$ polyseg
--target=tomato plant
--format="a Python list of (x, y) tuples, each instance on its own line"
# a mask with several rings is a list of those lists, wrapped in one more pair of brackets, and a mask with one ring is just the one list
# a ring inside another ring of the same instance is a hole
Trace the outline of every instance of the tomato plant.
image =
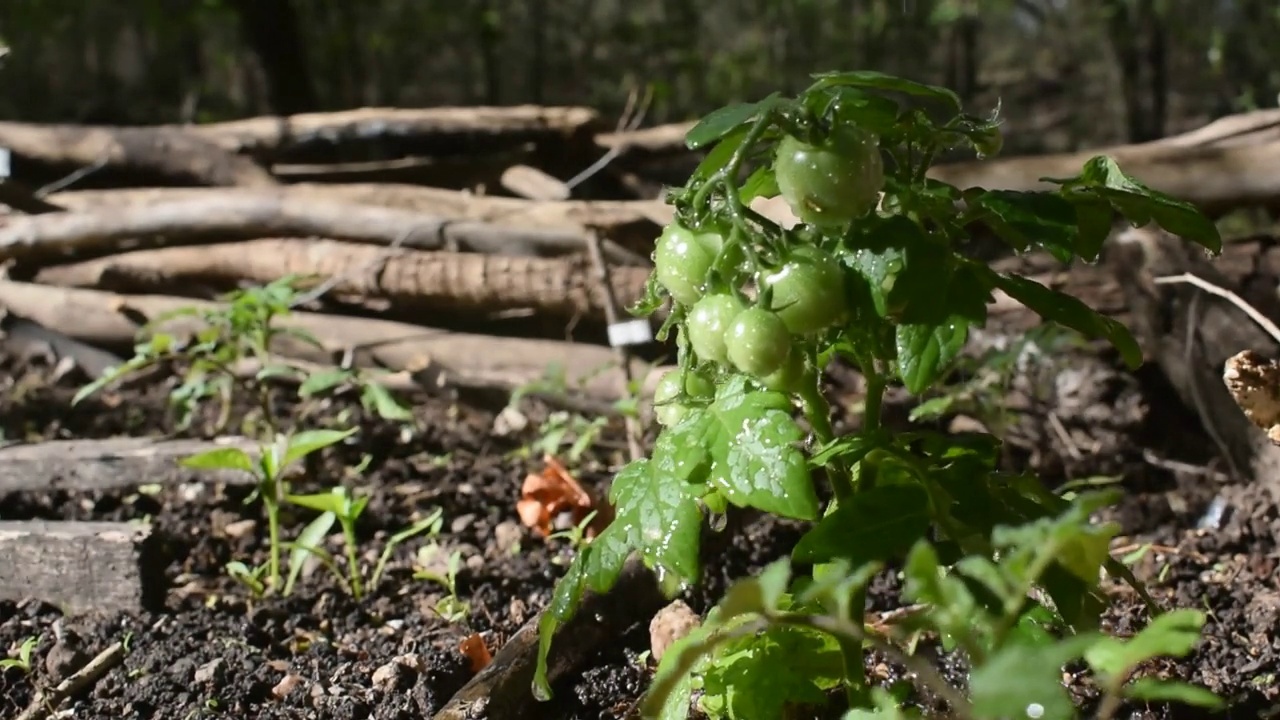
[(884, 168), (877, 141), (874, 136), (854, 126), (840, 125), (816, 145), (789, 134), (778, 144), (774, 168), (780, 193), (800, 220), (816, 226), (841, 226), (865, 214), (875, 205), (884, 182)]
[(672, 370), (664, 374), (656, 384), (653, 396), (654, 409), (657, 421), (662, 425), (667, 426), (677, 425), (688, 413), (691, 407), (685, 402), (689, 398), (708, 400), (714, 395), (714, 385), (704, 374), (692, 371)]
[[(954, 436), (927, 428), (892, 431), (881, 422), (883, 398), (893, 384), (919, 396), (938, 383), (999, 290), (1049, 321), (1113, 344), (1132, 368), (1142, 355), (1127, 328), (1066, 294), (974, 261), (963, 250), (975, 228), (984, 228), (1017, 252), (1039, 247), (1062, 259), (1095, 259), (1117, 215), (1135, 224), (1151, 222), (1216, 252), (1222, 245), (1215, 225), (1190, 205), (1141, 185), (1107, 156), (1092, 157), (1078, 174), (1041, 193), (957, 188), (927, 177), (933, 159), (961, 142), (982, 156), (999, 150), (998, 123), (966, 112), (950, 90), (869, 71), (821, 74), (802, 93), (724, 107), (702, 119), (686, 136), (687, 146), (707, 153), (687, 184), (668, 193), (679, 228), (717, 228), (700, 251), (683, 231), (663, 233), (646, 295), (632, 311), (643, 316), (671, 302), (658, 340), (675, 340), (677, 369), (661, 381), (654, 399), (662, 427), (649, 456), (629, 463), (616, 474), (610, 493), (616, 519), (577, 554), (540, 622), (542, 639), (534, 694), (547, 699), (546, 652), (587, 591), (609, 592), (628, 557), (636, 555), (657, 572), (668, 595), (684, 593), (702, 578), (702, 526), (729, 504), (787, 518), (806, 528), (789, 556), (733, 586), (700, 628), (665, 652), (642, 708), (643, 717), (684, 718), (692, 708), (711, 719), (830, 715), (833, 702), (863, 720), (912, 717), (864, 671), (867, 647), (894, 658), (955, 717), (976, 720), (1017, 717), (1069, 720), (1077, 711), (1060, 680), (1064, 664), (1082, 660), (1110, 699), (1176, 696), (1210, 706), (1217, 700), (1185, 685), (1126, 685), (1127, 674), (1148, 657), (1189, 651), (1204, 617), (1196, 611), (1160, 615), (1131, 645), (1096, 632), (1105, 599), (1099, 582), (1103, 573), (1126, 580), (1158, 611), (1128, 569), (1108, 554), (1118, 526), (1090, 519), (1116, 495), (1101, 491), (1061, 495), (1001, 465), (1000, 441), (989, 435)], [(905, 623), (903, 636), (868, 633), (864, 619), (866, 587), (885, 566), (901, 573), (904, 597), (922, 609)], [(856, 368), (865, 382), (860, 425), (836, 433), (821, 378), (830, 361)], [(941, 636), (971, 663), (966, 688), (952, 687), (904, 637)], [(750, 210), (748, 202), (760, 195), (784, 197), (802, 222), (787, 229)]]

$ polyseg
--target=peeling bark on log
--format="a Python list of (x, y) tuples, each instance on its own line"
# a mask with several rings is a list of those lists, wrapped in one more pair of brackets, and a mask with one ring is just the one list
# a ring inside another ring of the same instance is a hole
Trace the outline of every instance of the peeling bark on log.
[(263, 117), (182, 127), (187, 131), (233, 152), (249, 154), (274, 161), (316, 150), (328, 150), (338, 145), (345, 149), (363, 144), (378, 146), (394, 145), (397, 151), (433, 154), (464, 154), (480, 151), (488, 152), (528, 142), (568, 141), (584, 137), (596, 129), (600, 117), (594, 109), (579, 107), (546, 107), (525, 105), (509, 107), (442, 107), (415, 109), (372, 107), (325, 113), (312, 113), (275, 117)]
[[(348, 184), (316, 184), (300, 183), (253, 194), (329, 203), (337, 202), (354, 203), (411, 211), (438, 217), (491, 223), (498, 226), (555, 229), (591, 228), (629, 248), (651, 247), (659, 229), (675, 216), (672, 207), (661, 200), (615, 201), (587, 201), (575, 200), (544, 202), (480, 195), (443, 189), (403, 184), (358, 183)], [(51, 195), (49, 200), (71, 210), (88, 211), (105, 208), (119, 209), (167, 202), (225, 196), (229, 191), (192, 188), (93, 190), (69, 191)]]
[(0, 446), (0, 496), (19, 491), (47, 492), (51, 491), (94, 492), (151, 484), (170, 485), (193, 481), (232, 484), (248, 484), (253, 482), (252, 476), (242, 471), (230, 470), (193, 470), (180, 467), (179, 462), (182, 458), (216, 448), (235, 447), (256, 456), (259, 447), (248, 438), (230, 437), (213, 441), (151, 438), (115, 438), (96, 440), (61, 440)]
[[(605, 401), (617, 400), (622, 386), (621, 371), (610, 348), (580, 343), (498, 337), (441, 331), (437, 329), (375, 319), (297, 312), (281, 321), (281, 326), (305, 329), (323, 345), (321, 350), (285, 337), (272, 350), (282, 356), (326, 364), (351, 351), (356, 365), (416, 373), (425, 369), (442, 372), (446, 383), (460, 388), (509, 390), (543, 378), (551, 367), (559, 367), (570, 391)], [(105, 348), (128, 352), (133, 346), (139, 326), (131, 317), (152, 318), (182, 308), (214, 309), (216, 303), (154, 295), (125, 296), (100, 291), (71, 289), (0, 280), (0, 306), (73, 338)], [(160, 325), (159, 330), (183, 336), (199, 328), (199, 324), (187, 318), (176, 318)], [(633, 360), (633, 376), (645, 377), (647, 367)]]
[(1041, 181), (1044, 177), (1061, 178), (1077, 175), (1087, 160), (1098, 155), (1111, 155), (1125, 172), (1154, 188), (1194, 204), (1214, 217), (1243, 206), (1258, 205), (1280, 209), (1280, 110), (1267, 110), (1222, 118), (1194, 131), (1146, 143), (1093, 149), (1080, 152), (946, 164), (933, 167), (929, 177), (963, 188), (973, 187), (1027, 191), (1050, 189), (1057, 186)]
[[(416, 310), (481, 315), (516, 309), (532, 309), (541, 315), (563, 318), (585, 317), (603, 321), (606, 302), (584, 259), (518, 257), (469, 253), (400, 251), (388, 257), (379, 247), (322, 240), (290, 239), (260, 239), (234, 243), (141, 250), (78, 263), (47, 267), (37, 273), (35, 281), (54, 285), (132, 293), (167, 293), (196, 284), (226, 291), (245, 281), (263, 285), (289, 273), (339, 278), (334, 294), (388, 300), (400, 310)], [(649, 272), (646, 268), (618, 267), (610, 274), (618, 299), (626, 306), (640, 300)]]
[(32, 598), (60, 606), (69, 614), (92, 612), (134, 612), (162, 609), (167, 588), (158, 543), (149, 526), (130, 523), (98, 522), (0, 521), (0, 597), (15, 601)]
[[(285, 236), (317, 236), (363, 243), (388, 245), (399, 240), (403, 246), (426, 249), (453, 247), (511, 255), (530, 255), (580, 253), (585, 247), (584, 232), (551, 228), (519, 228), (472, 221), (455, 221), (405, 210), (352, 203), (322, 202), (304, 198), (245, 192), (235, 192), (135, 207), (104, 207), (89, 211), (13, 217), (0, 227), (0, 258), (29, 262), (50, 262), (75, 254), (92, 256), (115, 252), (141, 239), (163, 239), (168, 246), (239, 238)], [(620, 256), (615, 247), (611, 261)]]
[(9, 148), (16, 157), (16, 164), (31, 163), (60, 173), (99, 165), (172, 183), (224, 186), (267, 187), (277, 184), (273, 176), (249, 158), (235, 155), (209, 140), (194, 136), (177, 127), (142, 128), (101, 126), (43, 125), (14, 122), (0, 122), (0, 146)]
[(1238, 477), (1252, 477), (1266, 484), (1271, 493), (1280, 495), (1280, 448), (1272, 444), (1263, 431), (1251, 423), (1234, 401), (1223, 380), (1224, 361), (1243, 350), (1272, 351), (1276, 342), (1230, 302), (1187, 284), (1154, 284), (1152, 278), (1189, 273), (1232, 291), (1269, 318), (1280, 319), (1280, 297), (1275, 293), (1280, 272), (1280, 245), (1269, 239), (1228, 245), (1221, 257), (1212, 262), (1189, 242), (1157, 230), (1147, 228), (1122, 232), (1108, 249), (1108, 264), (1122, 286), (1131, 316), (1130, 324), (1147, 354), (1157, 362), (1185, 405), (1195, 410)]

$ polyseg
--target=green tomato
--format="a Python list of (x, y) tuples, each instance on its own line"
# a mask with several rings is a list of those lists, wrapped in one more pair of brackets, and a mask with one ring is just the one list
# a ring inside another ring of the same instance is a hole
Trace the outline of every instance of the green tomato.
[(691, 306), (702, 297), (705, 278), (715, 259), (717, 248), (710, 248), (707, 241), (691, 230), (673, 222), (664, 228), (656, 244), (652, 257), (656, 278), (678, 303)]
[(753, 307), (740, 312), (729, 326), (725, 339), (730, 362), (741, 371), (759, 378), (769, 376), (782, 367), (791, 353), (792, 337), (785, 324), (777, 314), (759, 307)]
[(772, 373), (761, 378), (760, 381), (767, 389), (788, 394), (796, 392), (800, 387), (800, 383), (806, 379), (807, 368), (804, 353), (793, 350), (782, 365)]
[(843, 268), (833, 256), (817, 247), (801, 246), (796, 248), (781, 266), (762, 277), (762, 286), (772, 290), (771, 302), (773, 311), (782, 319), (791, 333), (805, 335), (826, 329), (844, 318), (847, 308)]
[(851, 126), (837, 126), (820, 146), (811, 145), (793, 136), (787, 136), (777, 146), (774, 167), (780, 193), (798, 218), (805, 223), (822, 227), (843, 226), (866, 213), (875, 206), (885, 178), (883, 163), (876, 137)]
[(1003, 147), (1003, 135), (997, 126), (981, 132), (977, 137), (971, 138), (976, 150), (977, 158), (984, 159), (997, 156), (1001, 151)]
[(654, 412), (659, 424), (670, 427), (678, 424), (689, 414), (690, 406), (681, 401), (683, 389), (683, 397), (708, 398), (714, 396), (715, 388), (712, 382), (703, 375), (692, 371), (673, 370), (664, 374), (656, 384), (653, 396)]
[(744, 311), (745, 306), (737, 297), (727, 294), (713, 294), (704, 297), (693, 305), (686, 319), (685, 329), (690, 346), (699, 359), (723, 365), (729, 362), (728, 350), (726, 344), (726, 332), (737, 316)]

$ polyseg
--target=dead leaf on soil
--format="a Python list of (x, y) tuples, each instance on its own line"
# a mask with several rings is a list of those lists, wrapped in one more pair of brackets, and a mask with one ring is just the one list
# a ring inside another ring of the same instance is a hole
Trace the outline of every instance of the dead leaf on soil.
[(460, 651), (470, 662), (471, 671), (476, 674), (485, 668), (492, 661), (492, 657), (483, 638), (478, 633), (474, 633), (462, 640), (459, 646)]
[(588, 516), (594, 509), (597, 513), (584, 534), (591, 539), (612, 520), (612, 512), (607, 503), (597, 504), (591, 494), (576, 481), (563, 465), (554, 457), (547, 455), (544, 459), (545, 467), (541, 473), (531, 473), (526, 477), (522, 486), (521, 498), (517, 503), (517, 512), (523, 524), (545, 537), (549, 536), (554, 530), (553, 524), (556, 517), (565, 512), (571, 512), (575, 525)]

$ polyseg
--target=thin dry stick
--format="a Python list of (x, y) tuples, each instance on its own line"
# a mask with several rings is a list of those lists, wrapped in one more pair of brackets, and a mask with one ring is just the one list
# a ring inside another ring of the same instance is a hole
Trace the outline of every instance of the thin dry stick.
[[(617, 300), (610, 279), (609, 269), (602, 252), (598, 234), (594, 231), (588, 234), (587, 246), (604, 299), (603, 308), (607, 324), (611, 326), (618, 322)], [(642, 456), (640, 441), (641, 433), (637, 419), (631, 414), (625, 414), (624, 421), (630, 460), (639, 460)], [(621, 394), (624, 398), (629, 395), (633, 378), (631, 373), (630, 354), (624, 346), (618, 346), (613, 350), (621, 365)]]
[(105, 649), (78, 671), (47, 692), (38, 692), (29, 705), (15, 720), (42, 720), (50, 715), (66, 699), (80, 694), (107, 672), (122, 661), (124, 654), (123, 644), (118, 642)]
[(1190, 273), (1154, 278), (1154, 284), (1174, 284), (1181, 283), (1193, 285), (1205, 292), (1225, 299), (1245, 313), (1278, 343), (1280, 343), (1280, 328), (1273, 322), (1235, 293), (1218, 286)]

